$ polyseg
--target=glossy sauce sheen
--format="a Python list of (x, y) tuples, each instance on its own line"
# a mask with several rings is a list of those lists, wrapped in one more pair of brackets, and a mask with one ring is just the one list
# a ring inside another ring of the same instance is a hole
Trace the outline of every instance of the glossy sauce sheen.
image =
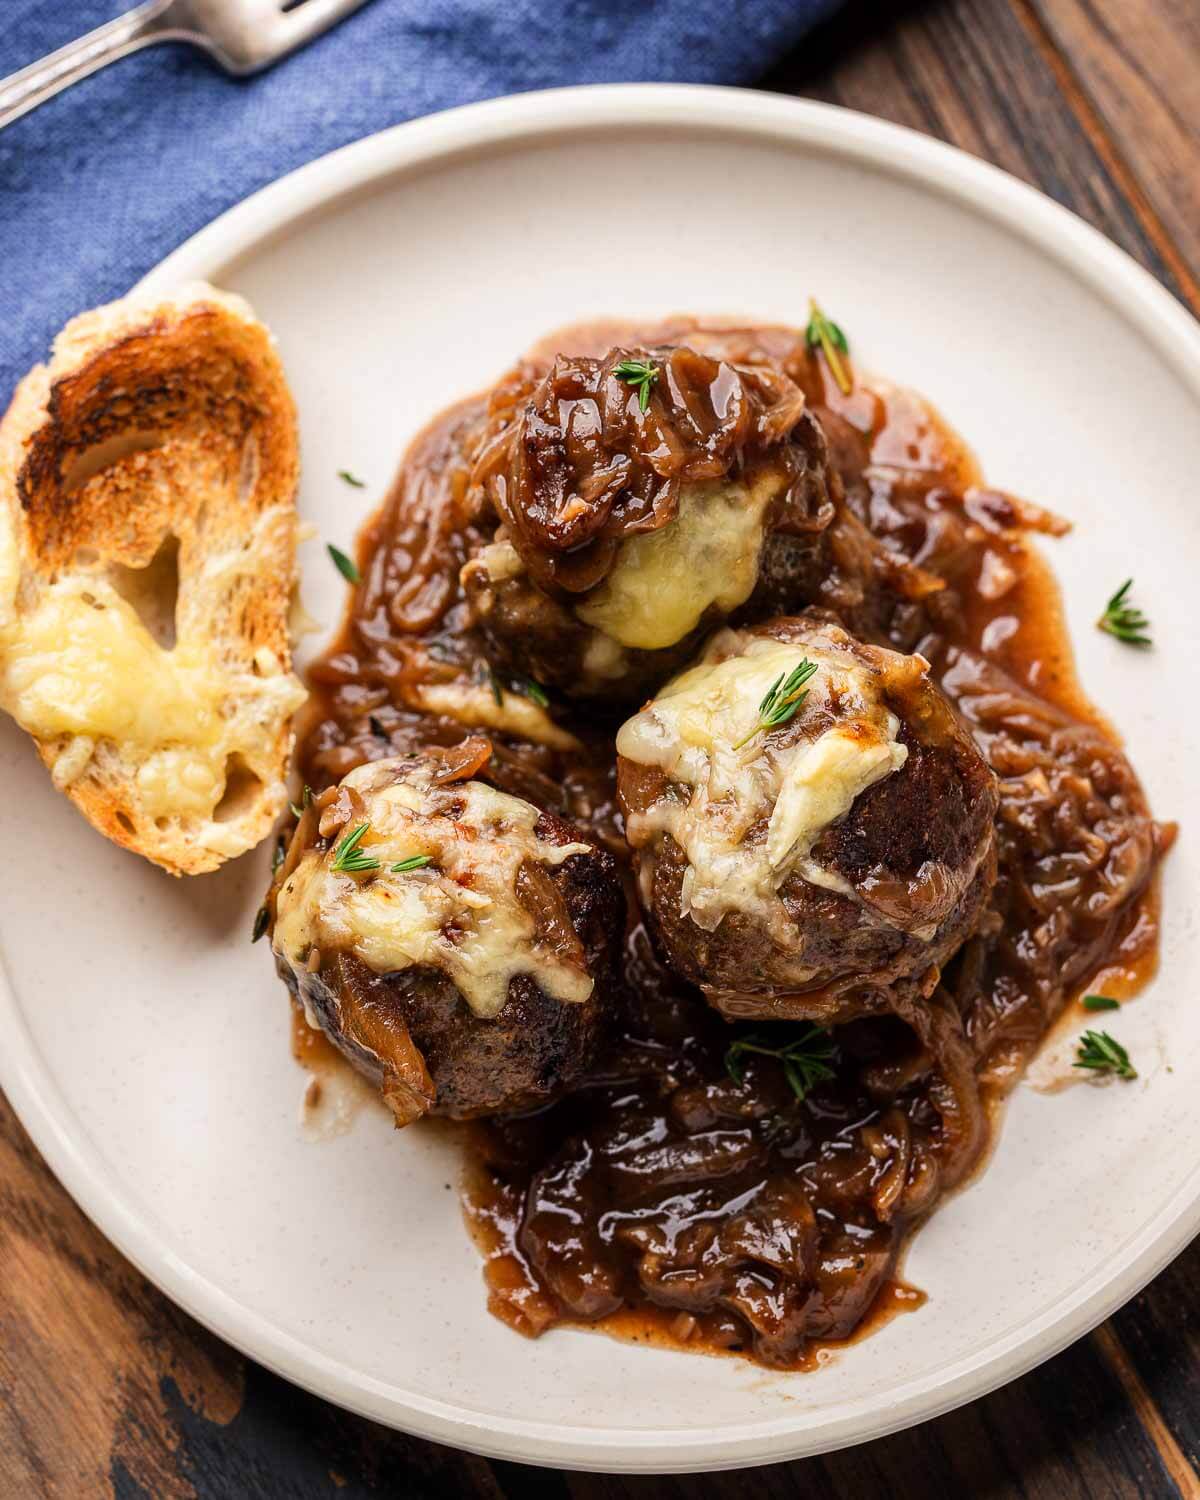
[[(976, 933), (945, 969), (922, 1038), (898, 1015), (838, 1027), (834, 1077), (797, 1103), (773, 1059), (751, 1057), (740, 1085), (725, 1069), (734, 1029), (662, 965), (638, 920), (626, 935), (621, 1014), (609, 1050), (584, 1085), (541, 1113), (468, 1126), (467, 1217), (484, 1257), (491, 1310), (530, 1336), (558, 1323), (598, 1323), (622, 1337), (748, 1356), (775, 1367), (809, 1369), (822, 1349), (923, 1300), (896, 1280), (897, 1257), (910, 1230), (984, 1158), (993, 1107), (1072, 996), (1100, 981), (1130, 995), (1154, 969), (1158, 934), (1153, 872), (1170, 838), (1150, 820), (1137, 779), (1078, 687), (1053, 576), (1024, 533), (1066, 529), (1051, 515), (984, 488), (971, 454), (918, 397), (865, 379), (844, 397), (795, 330), (714, 328), (679, 320), (649, 330), (606, 324), (560, 332), (530, 355), (536, 368), (558, 351), (600, 355), (612, 345), (685, 343), (726, 360), (779, 367), (799, 383), (828, 436), (850, 509), (889, 550), (926, 571), (933, 593), (918, 601), (886, 598), (879, 643), (924, 654), (1001, 778), (1000, 881)], [(300, 751), (303, 778), (318, 791), (364, 760), (463, 739), (473, 726), (420, 708), (421, 685), (469, 678), (499, 692), (480, 642), (468, 628), (457, 572), (480, 537), (466, 507), (468, 465), (486, 423), (486, 397), (464, 402), (433, 422), (412, 445), (390, 497), (360, 538), (361, 585), (340, 638), (311, 671), (317, 706)], [(628, 860), (614, 789), (612, 739), (620, 717), (556, 698), (551, 713), (583, 743), (569, 753), (493, 731), (495, 784), (567, 818)]]

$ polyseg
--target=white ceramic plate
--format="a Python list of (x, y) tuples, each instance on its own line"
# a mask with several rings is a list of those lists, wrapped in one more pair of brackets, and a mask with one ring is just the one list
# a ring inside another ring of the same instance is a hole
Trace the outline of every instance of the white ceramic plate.
[[(1200, 1228), (1200, 1015), (1195, 893), (1197, 578), (1200, 574), (1200, 329), (1144, 272), (1078, 220), (1005, 175), (927, 139), (855, 114), (750, 92), (625, 86), (503, 99), (402, 126), (320, 160), (244, 202), (177, 251), (148, 280), (157, 289), (199, 275), (246, 294), (276, 331), (299, 401), (306, 461), (301, 510), (344, 546), (385, 486), (411, 433), (446, 402), (485, 384), (543, 332), (580, 317), (693, 311), (798, 321), (812, 289), (848, 329), (863, 364), (926, 392), (977, 446), (990, 479), (1075, 518), (1076, 534), (1053, 547), (1086, 684), (1124, 730), (1157, 812), (1185, 823), (1168, 868), (1162, 978), (1113, 1024), (1141, 1068), (1136, 1084), (1014, 1096), (993, 1164), (916, 1238), (907, 1271), (930, 1301), (811, 1375), (771, 1375), (741, 1361), (689, 1357), (568, 1331), (526, 1343), (486, 1314), (479, 1265), (459, 1217), (453, 1152), (424, 1130), (397, 1133), (370, 1111), (341, 1139), (308, 1145), (296, 1123), (303, 1076), (288, 1056), (288, 1007), (264, 949), (247, 941), (268, 869), (265, 849), (217, 875), (177, 883), (101, 841), (56, 794), (26, 740), (6, 724), (0, 748), (10, 832), (36, 830), (37, 862), (10, 854), (0, 867), (0, 934), (9, 984), (0, 994), (0, 1080), (57, 1175), (118, 1247), (185, 1308), (248, 1354), (331, 1400), (419, 1435), (510, 1458), (602, 1470), (678, 1470), (772, 1461), (865, 1440), (977, 1396), (1059, 1350), (1130, 1296)], [(1142, 657), (1091, 629), (1105, 595), (1132, 572), (1160, 644)], [(332, 627), (344, 590), (317, 543), (303, 551), (309, 607)], [(336, 480), (342, 466), (369, 478), (363, 493)]]

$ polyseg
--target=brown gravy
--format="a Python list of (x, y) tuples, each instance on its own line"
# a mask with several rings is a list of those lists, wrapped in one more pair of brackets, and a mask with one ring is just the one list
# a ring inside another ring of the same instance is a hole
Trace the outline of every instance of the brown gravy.
[[(734, 1088), (724, 1066), (732, 1029), (663, 968), (636, 920), (627, 934), (624, 1011), (610, 1052), (587, 1082), (540, 1114), (470, 1125), (463, 1207), (483, 1260), (491, 1311), (529, 1336), (558, 1323), (597, 1323), (619, 1337), (700, 1351), (742, 1354), (779, 1368), (809, 1369), (833, 1348), (924, 1300), (896, 1278), (905, 1238), (987, 1152), (954, 1144), (1014, 1082), (1048, 1028), (1085, 987), (1128, 997), (1154, 972), (1159, 938), (1153, 873), (1171, 835), (1151, 822), (1137, 779), (1079, 684), (1054, 576), (1028, 533), (1061, 534), (1067, 525), (1039, 508), (985, 488), (970, 450), (919, 397), (864, 378), (844, 397), (795, 329), (702, 327), (682, 318), (648, 330), (603, 323), (559, 332), (533, 352), (599, 353), (615, 342), (690, 343), (735, 360), (774, 361), (800, 384), (827, 433), (851, 508), (884, 546), (928, 572), (939, 588), (926, 603), (896, 609), (884, 643), (926, 655), (1001, 778), (1001, 882), (983, 924), (943, 973), (940, 994), (974, 1059), (971, 1083), (951, 1083), (895, 1019), (840, 1027), (837, 1077), (796, 1103), (771, 1065), (750, 1067), (745, 1088)], [(477, 726), (425, 710), (424, 684), (495, 680), (468, 622), (456, 579), (472, 532), (458, 521), (472, 443), (483, 421), (484, 398), (468, 399), (437, 418), (412, 443), (390, 496), (359, 537), (360, 585), (338, 638), (310, 671), (316, 705), (299, 753), (303, 779), (318, 791), (360, 763), (425, 743), (454, 744)], [(570, 753), (494, 730), (496, 783), (568, 817), (627, 859), (613, 788), (613, 723), (589, 708), (556, 702), (552, 711), (584, 744)], [(908, 1212), (892, 1212), (897, 1174), (924, 1185)]]

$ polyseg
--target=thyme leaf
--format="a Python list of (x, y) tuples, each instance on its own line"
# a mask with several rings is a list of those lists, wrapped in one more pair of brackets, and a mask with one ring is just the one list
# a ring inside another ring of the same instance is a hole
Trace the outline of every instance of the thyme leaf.
[(1097, 623), (1098, 628), (1126, 643), (1140, 647), (1148, 647), (1153, 644), (1149, 635), (1150, 624), (1143, 612), (1128, 602), (1128, 595), (1134, 581), (1130, 578), (1112, 595)]
[(725, 1068), (732, 1080), (739, 1085), (743, 1082), (747, 1057), (753, 1054), (775, 1058), (781, 1063), (787, 1081), (798, 1101), (802, 1101), (816, 1084), (835, 1077), (829, 1061), (833, 1055), (832, 1037), (828, 1031), (812, 1023), (803, 1023), (797, 1034), (782, 1046), (772, 1046), (770, 1036), (764, 1033), (751, 1033), (735, 1040), (726, 1051)]
[(339, 477), (347, 484), (356, 488), (364, 488), (366, 484), (364, 480), (360, 478), (347, 469), (341, 469), (337, 471)]
[(808, 689), (804, 686), (817, 672), (818, 666), (806, 658), (787, 675), (781, 672), (776, 678), (758, 706), (759, 719), (755, 726), (732, 747), (735, 751), (739, 750), (759, 733), (771, 730), (790, 721), (802, 706), (808, 695)]
[(335, 848), (332, 869), (335, 873), (363, 873), (377, 870), (381, 867), (379, 862), (359, 847), (362, 839), (370, 825), (364, 821), (343, 837)]
[(516, 678), (513, 684), (515, 690), (528, 698), (539, 707), (544, 709), (549, 706), (549, 697), (542, 685), (532, 678)]
[(815, 300), (809, 298), (810, 317), (805, 333), (806, 344), (811, 349), (820, 348), (837, 385), (843, 394), (848, 395), (852, 392), (853, 382), (841, 355), (850, 353), (848, 342), (841, 327), (828, 318)]
[(1082, 1004), (1085, 1009), (1095, 1012), (1102, 1011), (1118, 1010), (1120, 1006), (1117, 1000), (1097, 994), (1088, 994), (1082, 998)]
[(1132, 1079), (1138, 1077), (1126, 1049), (1107, 1032), (1090, 1030), (1084, 1032), (1079, 1044), (1074, 1066), (1099, 1071), (1114, 1072), (1119, 1078)]
[(328, 553), (335, 565), (347, 581), (354, 585), (361, 583), (361, 576), (355, 562), (343, 551), (331, 543), (327, 547)]
[(658, 379), (660, 374), (659, 367), (646, 360), (625, 359), (616, 365), (613, 372), (616, 377), (637, 391), (640, 410), (644, 412), (648, 409), (651, 389)]

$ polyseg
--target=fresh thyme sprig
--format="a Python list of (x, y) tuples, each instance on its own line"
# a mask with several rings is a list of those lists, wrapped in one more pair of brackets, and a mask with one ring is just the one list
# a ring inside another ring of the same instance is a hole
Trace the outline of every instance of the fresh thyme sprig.
[(759, 720), (749, 732), (731, 748), (735, 751), (739, 750), (759, 733), (773, 729), (789, 721), (800, 709), (808, 695), (808, 689), (804, 686), (818, 670), (817, 666), (806, 658), (785, 677), (782, 671), (772, 684), (758, 706)]
[(644, 412), (648, 409), (651, 389), (658, 379), (660, 372), (658, 367), (649, 361), (626, 359), (615, 365), (614, 372), (615, 377), (637, 390), (640, 409)]
[(363, 838), (369, 827), (369, 822), (362, 822), (344, 836), (335, 848), (331, 870), (336, 873), (363, 873), (377, 870), (381, 867), (379, 862), (359, 847)]
[(1108, 1033), (1089, 1030), (1084, 1033), (1079, 1043), (1075, 1067), (1111, 1072), (1124, 1079), (1134, 1079), (1138, 1075), (1132, 1065), (1127, 1050)]
[(330, 558), (346, 580), (355, 586), (361, 582), (361, 576), (355, 562), (342, 550), (330, 543), (327, 547)]
[(763, 1033), (753, 1033), (736, 1039), (726, 1051), (725, 1068), (735, 1084), (742, 1084), (747, 1057), (752, 1054), (775, 1058), (781, 1063), (787, 1080), (798, 1101), (802, 1101), (814, 1086), (835, 1076), (829, 1061), (833, 1055), (833, 1043), (829, 1032), (813, 1023), (803, 1023), (797, 1035), (782, 1046), (771, 1046), (771, 1038)]
[(356, 488), (364, 488), (366, 483), (365, 481), (346, 469), (341, 469), (337, 471), (339, 477), (347, 484)]
[(390, 866), (390, 872), (395, 873), (405, 873), (423, 868), (433, 863), (433, 857), (429, 855), (417, 855), (409, 857)]
[(1082, 1004), (1085, 1009), (1093, 1012), (1117, 1010), (1121, 1007), (1117, 1000), (1097, 994), (1088, 994), (1082, 998)]
[(805, 335), (807, 345), (811, 349), (821, 348), (834, 379), (843, 394), (849, 395), (853, 388), (853, 382), (840, 355), (849, 353), (848, 341), (841, 327), (826, 316), (815, 299), (809, 298), (810, 316)]
[(1109, 600), (1103, 613), (1097, 622), (1098, 628), (1129, 644), (1141, 647), (1148, 647), (1153, 644), (1147, 632), (1150, 628), (1149, 621), (1143, 612), (1128, 602), (1128, 595), (1134, 581), (1130, 578), (1125, 581)]

